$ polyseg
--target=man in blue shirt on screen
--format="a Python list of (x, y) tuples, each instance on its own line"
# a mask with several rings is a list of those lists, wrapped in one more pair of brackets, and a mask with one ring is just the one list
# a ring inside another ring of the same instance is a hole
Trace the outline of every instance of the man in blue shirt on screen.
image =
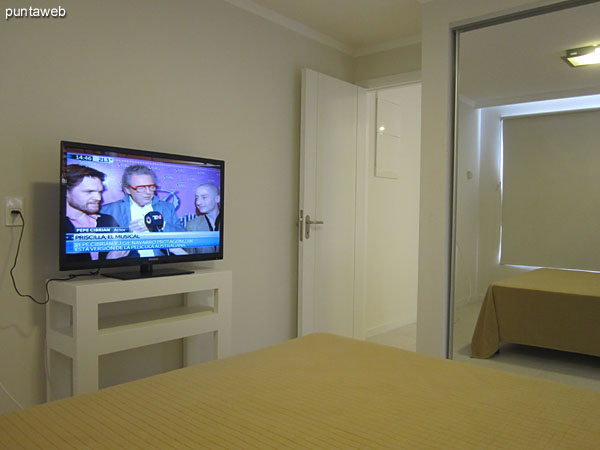
[[(143, 165), (133, 165), (127, 167), (123, 172), (121, 184), (125, 195), (122, 199), (102, 206), (101, 212), (112, 215), (122, 227), (127, 227), (133, 232), (139, 233), (160, 232), (185, 232), (184, 228), (180, 223), (174, 207), (171, 203), (161, 200), (155, 195), (158, 188), (156, 175), (152, 169)], [(159, 212), (162, 216), (162, 225), (159, 229), (149, 228), (145, 219), (146, 215), (151, 212)], [(138, 250), (141, 257), (156, 256), (164, 254), (160, 249)], [(186, 254), (182, 249), (168, 249), (172, 254)]]

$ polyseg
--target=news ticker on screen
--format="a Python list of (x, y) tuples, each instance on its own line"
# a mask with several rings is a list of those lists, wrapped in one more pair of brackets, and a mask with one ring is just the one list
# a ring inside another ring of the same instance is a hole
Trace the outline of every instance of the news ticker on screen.
[[(103, 252), (125, 250), (136, 250), (182, 248), (194, 248), (214, 246), (220, 246), (220, 237), (218, 231), (179, 232), (158, 232), (134, 233), (129, 231), (109, 232), (90, 232), (86, 229), (78, 229), (77, 233), (67, 233), (65, 241), (67, 254), (72, 254), (94, 252)], [(98, 230), (96, 227), (88, 230)]]

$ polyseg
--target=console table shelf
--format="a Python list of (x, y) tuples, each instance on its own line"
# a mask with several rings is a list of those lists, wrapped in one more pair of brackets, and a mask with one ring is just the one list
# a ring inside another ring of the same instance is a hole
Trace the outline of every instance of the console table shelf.
[[(72, 359), (72, 380), (53, 380), (53, 382), (70, 383), (72, 395), (96, 391), (98, 387), (98, 360), (101, 355), (163, 342), (175, 339), (184, 339), (184, 366), (191, 365), (201, 361), (199, 354), (201, 345), (198, 335), (213, 332), (213, 356), (218, 359), (230, 354), (231, 318), (231, 271), (204, 270), (190, 274), (167, 277), (124, 280), (94, 277), (52, 283), (46, 314), (47, 359), (50, 363), (52, 350), (58, 352)], [(183, 294), (183, 306), (113, 316), (99, 319), (99, 305), (173, 294)], [(47, 382), (47, 399), (51, 396), (50, 386)]]

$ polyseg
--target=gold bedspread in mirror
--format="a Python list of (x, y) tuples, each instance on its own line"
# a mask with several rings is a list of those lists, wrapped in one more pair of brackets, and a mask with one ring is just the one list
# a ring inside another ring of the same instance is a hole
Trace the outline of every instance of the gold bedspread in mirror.
[(600, 356), (600, 273), (554, 269), (538, 269), (509, 279), (492, 283), (488, 288), (473, 335), (471, 347), (473, 358), (488, 358), (498, 350), (500, 342), (507, 342)]

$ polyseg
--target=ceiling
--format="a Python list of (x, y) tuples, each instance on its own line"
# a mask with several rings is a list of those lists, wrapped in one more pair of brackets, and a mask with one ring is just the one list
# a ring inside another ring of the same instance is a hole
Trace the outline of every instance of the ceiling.
[(379, 51), (383, 49), (420, 42), (421, 26), (421, 5), (419, 0), (225, 0), (236, 5), (276, 21), (278, 17), (283, 25), (300, 25), (296, 28), (309, 29), (325, 38), (330, 43), (338, 43), (337, 47), (353, 55)]

